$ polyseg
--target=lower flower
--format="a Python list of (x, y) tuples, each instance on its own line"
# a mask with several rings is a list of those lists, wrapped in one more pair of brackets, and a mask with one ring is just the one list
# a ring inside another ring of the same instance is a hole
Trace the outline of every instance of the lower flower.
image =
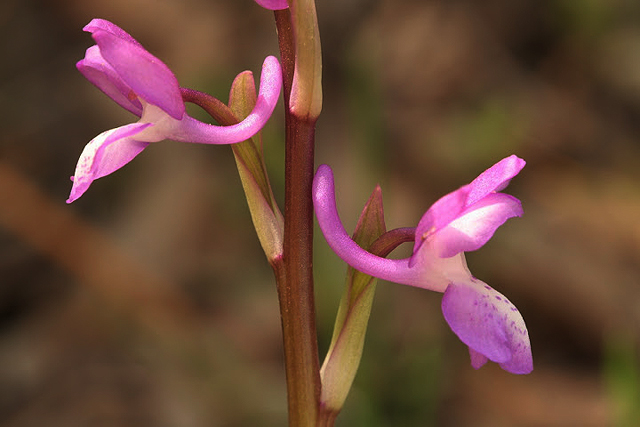
[(469, 348), (472, 366), (477, 369), (490, 360), (498, 364), (507, 371), (517, 374), (532, 372), (533, 366), (529, 336), (522, 315), (508, 299), (483, 282), (473, 277), (467, 267), (464, 252), (478, 249), (491, 238), (497, 228), (509, 218), (522, 215), (521, 203), (515, 197), (499, 192), (524, 167), (525, 162), (514, 155), (504, 159), (481, 174), (471, 183), (441, 198), (425, 213), (416, 228), (413, 256), (405, 259), (388, 259), (379, 257), (363, 249), (354, 242), (344, 229), (336, 209), (334, 180), (331, 169), (326, 164), (319, 167), (313, 184), (313, 198), (316, 215), (321, 229), (329, 245), (340, 258), (359, 271), (378, 278), (444, 293), (442, 307), (445, 319), (453, 331)]

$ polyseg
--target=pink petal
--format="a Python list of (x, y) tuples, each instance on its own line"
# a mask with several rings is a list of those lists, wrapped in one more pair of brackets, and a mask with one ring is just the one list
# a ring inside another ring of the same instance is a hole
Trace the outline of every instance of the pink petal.
[[(516, 175), (525, 166), (525, 161), (513, 155), (500, 161), (482, 173), (471, 183), (455, 191), (444, 196), (434, 203), (422, 217), (416, 229), (416, 244), (414, 248), (414, 253), (442, 230), (464, 215), (470, 215), (466, 220), (462, 219), (459, 225), (461, 230), (454, 229), (437, 237), (443, 247), (451, 247), (442, 251), (451, 257), (461, 250), (474, 250), (479, 248), (492, 236), (495, 229), (510, 217), (523, 215), (518, 199), (504, 202), (502, 209), (486, 210), (484, 202), (478, 205), (479, 211), (473, 214), (474, 206), (485, 198), (506, 187), (512, 177)], [(483, 222), (476, 227), (468, 223), (472, 219), (479, 219)], [(490, 198), (490, 202), (501, 203)], [(451, 241), (447, 241), (448, 237), (455, 238)], [(456, 249), (469, 247), (473, 249)], [(465, 232), (471, 233), (468, 237)], [(487, 217), (482, 217), (483, 212)], [(469, 241), (473, 243), (463, 243)]]
[(95, 18), (88, 24), (83, 28), (83, 31), (93, 33), (99, 30), (105, 31), (114, 35), (124, 40), (135, 44), (141, 47), (140, 43), (131, 36), (125, 31), (121, 28), (114, 24), (109, 21), (99, 18)]
[(482, 354), (477, 352), (471, 348), (469, 346), (469, 352), (470, 356), (471, 364), (474, 369), (478, 369), (485, 365), (487, 363), (488, 359), (487, 357)]
[(267, 9), (272, 10), (279, 10), (288, 8), (288, 4), (286, 0), (255, 0), (259, 5)]
[(76, 66), (81, 73), (92, 83), (121, 106), (138, 116), (142, 115), (142, 106), (130, 87), (122, 80), (118, 74), (109, 63), (105, 61), (101, 54), (98, 46), (95, 45), (87, 49), (84, 59), (78, 62)]
[(432, 233), (447, 225), (461, 214), (467, 206), (466, 202), (468, 197), (469, 191), (468, 185), (444, 196), (435, 202), (427, 211), (420, 220), (416, 230), (416, 235), (422, 235), (426, 233)]
[[(524, 321), (518, 310), (501, 294), (479, 280), (473, 279), (465, 283), (451, 283), (445, 291), (442, 302), (442, 309), (445, 319), (453, 331), (471, 350), (499, 364), (504, 370), (517, 374), (525, 374), (531, 372), (533, 367), (529, 337)], [(481, 366), (482, 358), (478, 355), (471, 353), (474, 367)]]
[(505, 188), (508, 184), (511, 178), (517, 175), (526, 163), (524, 160), (513, 155), (500, 161), (482, 173), (469, 184), (470, 190), (467, 202), (467, 206), (471, 205), (489, 194), (493, 192), (497, 192)]
[(177, 79), (168, 67), (160, 60), (148, 52), (141, 46), (117, 34), (99, 29), (94, 29), (92, 35), (99, 47), (101, 55), (113, 68), (120, 77), (132, 90), (138, 96), (144, 99), (149, 103), (157, 106), (179, 121), (185, 113), (185, 106), (181, 96)]
[(439, 257), (451, 257), (459, 253), (476, 250), (483, 246), (493, 235), (497, 228), (506, 222), (509, 218), (522, 216), (523, 212), (520, 201), (514, 197), (501, 193), (492, 193), (473, 205), (446, 226), (432, 235), (432, 243)]
[(145, 148), (150, 144), (148, 142), (140, 141), (132, 138), (153, 124), (147, 123), (136, 123), (103, 132), (87, 144), (80, 157), (74, 173), (72, 190), (66, 203), (70, 203), (79, 198), (89, 187), (94, 180), (112, 173), (129, 162)]

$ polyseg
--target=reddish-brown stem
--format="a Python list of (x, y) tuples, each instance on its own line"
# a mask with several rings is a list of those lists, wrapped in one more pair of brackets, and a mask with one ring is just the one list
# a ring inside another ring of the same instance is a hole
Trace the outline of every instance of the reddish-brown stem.
[(313, 208), (311, 196), (314, 162), (315, 120), (297, 117), (290, 112), (289, 104), (295, 59), (290, 13), (287, 9), (275, 12), (282, 64), (285, 106), (285, 216), (282, 268), (276, 270), (283, 335), (286, 376), (288, 395), (289, 425), (297, 427), (315, 427), (317, 421), (320, 384), (312, 266), (313, 226)]
[(383, 234), (375, 240), (368, 250), (371, 253), (381, 257), (385, 257), (388, 255), (399, 246), (404, 243), (415, 242), (415, 227), (410, 227), (408, 228), (399, 228), (388, 231)]

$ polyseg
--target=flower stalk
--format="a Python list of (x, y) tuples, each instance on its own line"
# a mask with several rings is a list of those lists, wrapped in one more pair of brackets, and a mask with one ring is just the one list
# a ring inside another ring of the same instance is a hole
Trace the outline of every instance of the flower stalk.
[[(318, 420), (318, 406), (321, 388), (320, 382), (312, 263), (313, 251), (313, 205), (311, 194), (314, 171), (315, 124), (320, 110), (317, 96), (305, 90), (319, 83), (314, 73), (301, 72), (298, 55), (300, 40), (313, 39), (319, 50), (319, 40), (317, 36), (317, 22), (314, 29), (299, 23), (291, 12), (302, 2), (290, 2), (290, 8), (274, 11), (283, 68), (283, 77), (286, 132), (285, 137), (285, 185), (284, 232), (282, 270), (276, 269), (283, 335), (286, 377), (288, 394), (289, 425), (293, 427), (315, 427)], [(312, 67), (319, 67), (320, 63), (313, 63)], [(302, 34), (306, 31), (313, 34)]]

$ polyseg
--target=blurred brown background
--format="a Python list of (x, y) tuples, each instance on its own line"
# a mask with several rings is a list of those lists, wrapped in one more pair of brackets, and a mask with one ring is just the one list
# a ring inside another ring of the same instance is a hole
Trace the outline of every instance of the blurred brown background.
[[(508, 222), (482, 250), (467, 255), (471, 272), (508, 296), (518, 306), (528, 324), (534, 353), (535, 372), (527, 376), (511, 376), (492, 364), (474, 372), (465, 349), (441, 319), (439, 294), (386, 283), (379, 284), (361, 369), (338, 426), (640, 426), (640, 220), (640, 3), (626, 0), (551, 1), (319, 0), (317, 5), (323, 39), (325, 103), (318, 129), (316, 162), (331, 164), (336, 173), (339, 209), (349, 230), (376, 182), (383, 187), (388, 228), (414, 225), (433, 200), (465, 183), (499, 159), (513, 153), (529, 162), (507, 191), (522, 200), (526, 216)], [(246, 68), (258, 73), (264, 56), (278, 52), (272, 15), (249, 0), (120, 0), (84, 2), (77, 0), (3, 0), (0, 9), (0, 426), (281, 426), (287, 423), (277, 300), (271, 275), (252, 228), (229, 148), (159, 142), (113, 176), (97, 181), (79, 201), (65, 206), (73, 170), (83, 146), (99, 132), (136, 120), (83, 79), (74, 66), (93, 41), (80, 29), (94, 17), (106, 18), (123, 27), (172, 68), (182, 85), (209, 92), (225, 101), (232, 78)], [(316, 264), (319, 341), (323, 356), (329, 341), (345, 268), (317, 234)], [(276, 193), (282, 194), (282, 107), (263, 133)]]

